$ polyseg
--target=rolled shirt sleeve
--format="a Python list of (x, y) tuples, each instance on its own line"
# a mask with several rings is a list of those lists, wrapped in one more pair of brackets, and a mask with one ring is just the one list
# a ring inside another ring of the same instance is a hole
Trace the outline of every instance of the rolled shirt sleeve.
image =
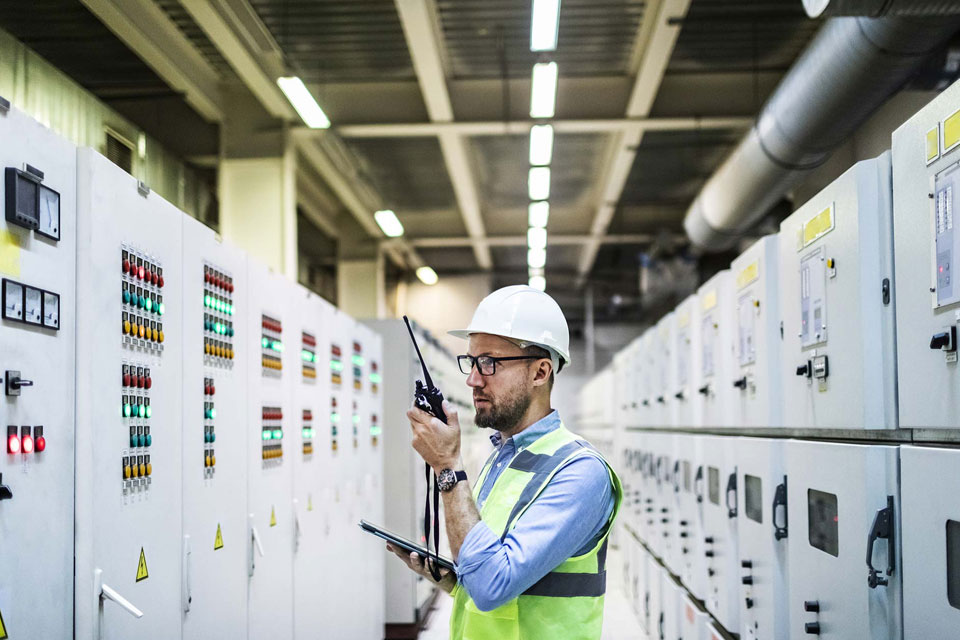
[(494, 532), (481, 520), (468, 533), (461, 546), (456, 566), (458, 580), (481, 611), (490, 611), (517, 597), (570, 557), (586, 553), (597, 541), (613, 511), (615, 499), (607, 468), (602, 461), (592, 456), (584, 456), (575, 459), (561, 468), (501, 542), (499, 532)]

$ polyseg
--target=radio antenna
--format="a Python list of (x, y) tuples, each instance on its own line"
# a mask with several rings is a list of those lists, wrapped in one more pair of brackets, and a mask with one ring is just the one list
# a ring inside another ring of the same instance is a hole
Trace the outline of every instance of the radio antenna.
[(410, 324), (408, 317), (404, 314), (403, 319), (407, 327), (423, 370), (427, 387), (431, 388), (434, 386), (431, 378), (424, 361)]

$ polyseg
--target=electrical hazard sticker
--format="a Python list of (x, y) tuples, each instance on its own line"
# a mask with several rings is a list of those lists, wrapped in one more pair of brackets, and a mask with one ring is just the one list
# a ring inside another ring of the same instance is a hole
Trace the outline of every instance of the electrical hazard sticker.
[(143, 547), (141, 547), (141, 550), (137, 570), (136, 578), (136, 582), (139, 582), (148, 578), (149, 576)]
[(215, 539), (214, 550), (218, 550), (224, 547), (221, 529), (221, 525), (218, 523)]
[(271, 527), (275, 527), (277, 525), (277, 521), (275, 513), (275, 508), (273, 505), (271, 508), (271, 514), (269, 526)]
[(2, 616), (2, 612), (0, 612), (0, 640), (5, 639), (9, 637), (5, 627), (5, 624)]

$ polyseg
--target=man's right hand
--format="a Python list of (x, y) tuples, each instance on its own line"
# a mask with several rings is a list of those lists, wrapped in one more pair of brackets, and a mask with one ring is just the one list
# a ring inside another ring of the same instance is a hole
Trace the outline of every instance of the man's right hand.
[(431, 574), (424, 560), (419, 554), (412, 552), (408, 554), (405, 550), (397, 548), (388, 543), (386, 547), (388, 551), (392, 552), (413, 571), (432, 582), (448, 593), (451, 593), (457, 582), (456, 575), (448, 569), (442, 567), (439, 569), (442, 577), (440, 581), (436, 581)]

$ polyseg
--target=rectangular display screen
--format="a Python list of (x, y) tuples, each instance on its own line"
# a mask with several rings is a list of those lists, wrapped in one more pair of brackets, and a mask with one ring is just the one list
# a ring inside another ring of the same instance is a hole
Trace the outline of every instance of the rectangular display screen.
[(719, 470), (714, 467), (708, 467), (708, 489), (709, 499), (711, 503), (719, 505), (720, 501), (719, 476)]
[(750, 475), (744, 475), (745, 481), (744, 485), (745, 491), (745, 510), (748, 518), (758, 523), (762, 523), (762, 480), (758, 477)]
[(681, 465), (682, 469), (683, 485), (683, 490), (689, 493), (691, 490), (691, 465), (689, 461), (682, 461)]
[(810, 545), (835, 557), (839, 556), (838, 504), (836, 495), (812, 489), (808, 489), (808, 538)]
[(960, 609), (960, 522), (952, 520), (947, 520), (946, 527), (946, 546), (947, 595), (949, 604), (956, 609)]

